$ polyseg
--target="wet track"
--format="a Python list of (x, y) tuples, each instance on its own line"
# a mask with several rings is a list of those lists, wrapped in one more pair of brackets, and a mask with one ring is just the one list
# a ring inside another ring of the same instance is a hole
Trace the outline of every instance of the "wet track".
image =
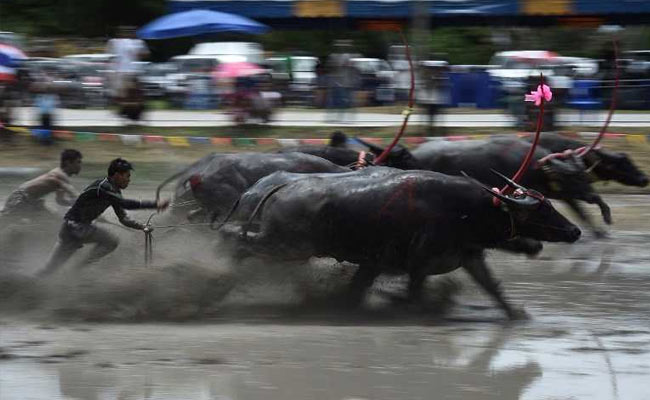
[[(236, 280), (222, 261), (205, 251), (209, 244), (179, 231), (172, 233), (157, 232), (157, 264), (146, 271), (141, 263), (141, 234), (122, 232), (124, 251), (91, 270), (65, 273), (56, 282), (42, 283), (26, 278), (35, 268), (32, 261), (19, 268), (4, 260), (1, 290), (6, 290), (0, 313), (0, 399), (263, 399), (267, 400), (342, 399), (650, 399), (650, 234), (647, 228), (650, 212), (647, 195), (606, 196), (616, 221), (607, 240), (595, 240), (588, 234), (575, 245), (548, 245), (537, 259), (491, 251), (488, 260), (513, 303), (524, 306), (532, 318), (528, 321), (510, 323), (461, 271), (449, 275), (463, 286), (446, 314), (389, 304), (381, 293), (402, 288), (403, 280), (387, 277), (376, 284), (364, 309), (352, 312), (336, 306), (336, 292), (349, 278), (352, 268), (339, 266), (330, 261), (312, 262), (310, 267), (247, 265)], [(30, 249), (33, 261), (47, 253), (47, 236)], [(219, 299), (205, 308), (197, 307), (208, 293)], [(430, 290), (441, 290), (440, 279), (430, 279)]]

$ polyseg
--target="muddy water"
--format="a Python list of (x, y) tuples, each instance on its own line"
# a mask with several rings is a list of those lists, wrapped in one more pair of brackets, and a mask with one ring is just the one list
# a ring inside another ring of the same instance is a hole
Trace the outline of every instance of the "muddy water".
[[(463, 287), (450, 310), (443, 315), (388, 304), (381, 292), (404, 285), (400, 279), (385, 278), (376, 285), (364, 310), (353, 312), (326, 305), (349, 277), (349, 269), (325, 261), (297, 270), (294, 265), (263, 268), (249, 264), (238, 277), (208, 251), (210, 242), (181, 232), (157, 236), (157, 264), (146, 270), (140, 262), (140, 237), (123, 232), (123, 251), (96, 268), (79, 272), (65, 271), (51, 283), (33, 282), (28, 276), (36, 267), (30, 262), (10, 269), (1, 286), (15, 291), (0, 308), (0, 400), (9, 399), (432, 399), (650, 399), (650, 234), (647, 230), (650, 212), (646, 196), (608, 196), (615, 220), (608, 240), (594, 240), (588, 234), (575, 245), (548, 245), (537, 259), (495, 252), (488, 259), (512, 301), (525, 307), (532, 319), (511, 324), (461, 272), (451, 275)], [(205, 294), (217, 297), (205, 304)], [(317, 291), (319, 300), (306, 300)]]

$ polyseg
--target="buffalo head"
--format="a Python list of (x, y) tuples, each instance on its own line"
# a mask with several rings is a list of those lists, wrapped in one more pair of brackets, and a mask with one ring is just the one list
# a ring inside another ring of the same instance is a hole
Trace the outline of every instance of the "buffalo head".
[(497, 189), (490, 188), (475, 180), (474, 182), (499, 200), (496, 204), (509, 214), (511, 220), (512, 230), (511, 234), (549, 242), (574, 242), (580, 238), (581, 230), (555, 209), (549, 200), (544, 197), (541, 193), (528, 189), (497, 173), (514, 191), (510, 194), (503, 194)]
[[(419, 163), (407, 148), (397, 144), (391, 150), (386, 160), (386, 166), (405, 170), (422, 169)], [(365, 146), (377, 157), (384, 152), (384, 148), (375, 144), (363, 140), (359, 138), (355, 138), (356, 141)]]
[(625, 153), (608, 151), (601, 149), (597, 149), (585, 156), (585, 162), (590, 165), (589, 169), (592, 170), (599, 180), (613, 180), (626, 185), (644, 187), (648, 185), (649, 181), (648, 177), (641, 171), (636, 166)]
[(554, 193), (553, 197), (562, 198), (571, 198), (585, 200), (584, 197), (592, 193), (591, 180), (582, 159), (575, 156), (571, 156), (563, 159), (553, 158), (549, 159), (540, 164), (539, 167), (545, 174), (547, 178), (548, 193)]

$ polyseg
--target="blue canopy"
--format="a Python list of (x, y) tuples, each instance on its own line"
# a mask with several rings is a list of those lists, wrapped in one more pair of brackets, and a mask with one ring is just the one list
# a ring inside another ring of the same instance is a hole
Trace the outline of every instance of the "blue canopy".
[(258, 34), (267, 32), (270, 28), (265, 25), (244, 17), (238, 15), (208, 10), (197, 9), (167, 15), (154, 20), (137, 31), (137, 36), (142, 39), (162, 39), (196, 35), (219, 32), (231, 31)]

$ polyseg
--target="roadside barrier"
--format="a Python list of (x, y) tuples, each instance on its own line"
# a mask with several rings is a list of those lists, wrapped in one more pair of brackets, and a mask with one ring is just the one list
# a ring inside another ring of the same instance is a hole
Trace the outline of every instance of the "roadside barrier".
[[(59, 130), (45, 131), (41, 129), (32, 129), (25, 127), (5, 126), (6, 129), (20, 135), (37, 137), (50, 134), (54, 139), (67, 141), (88, 142), (119, 142), (125, 145), (166, 145), (176, 147), (188, 147), (200, 145), (210, 145), (216, 147), (235, 147), (276, 146), (284, 147), (302, 145), (324, 145), (328, 143), (329, 138), (269, 138), (261, 137), (257, 138), (231, 137), (211, 137), (176, 135), (124, 134)], [(474, 139), (483, 139), (504, 134), (471, 134), (469, 135), (459, 135), (428, 137), (418, 136), (404, 137), (400, 140), (408, 145), (416, 145), (430, 141), (452, 141)], [(650, 134), (605, 133), (604, 138), (624, 140), (632, 144), (650, 144)], [(361, 137), (366, 141), (381, 145), (388, 144), (392, 141), (393, 137)], [(599, 132), (579, 132), (577, 133), (566, 133), (566, 136), (587, 139), (592, 139), (597, 136)], [(528, 132), (517, 132), (518, 137), (533, 134)]]

